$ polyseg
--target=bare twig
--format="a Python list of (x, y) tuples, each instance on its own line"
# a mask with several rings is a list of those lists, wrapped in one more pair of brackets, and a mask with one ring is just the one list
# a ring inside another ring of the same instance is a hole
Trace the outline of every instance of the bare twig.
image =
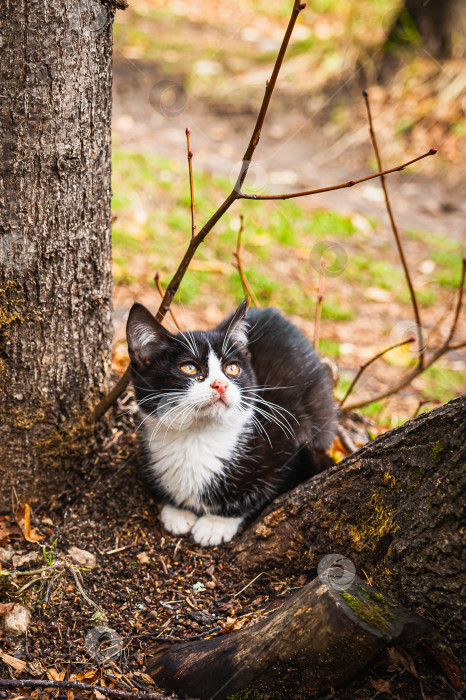
[(314, 338), (313, 342), (314, 350), (317, 352), (319, 348), (320, 326), (322, 307), (323, 300), (324, 296), (325, 278), (326, 268), (326, 261), (322, 258), (321, 265), (320, 278), (315, 317), (314, 334)]
[(255, 307), (259, 309), (260, 304), (245, 274), (242, 262), (242, 233), (244, 229), (244, 217), (241, 213), (240, 218), (240, 226), (238, 232), (236, 249), (233, 253), (236, 260), (235, 266), (237, 267), (240, 277), (243, 289), (248, 305), (252, 302)]
[(342, 407), (348, 397), (352, 392), (364, 371), (374, 362), (388, 352), (394, 349), (414, 342), (416, 338), (410, 338), (408, 339), (393, 345), (385, 349), (378, 353), (370, 359), (365, 363), (361, 365), (358, 371), (350, 385), (346, 393), (340, 403), (340, 409)]
[(427, 404), (433, 403), (435, 404), (439, 404), (443, 403), (440, 400), (436, 399), (428, 399), (420, 398), (418, 402), (418, 405), (415, 411), (411, 417), (411, 419), (413, 419), (417, 417), (421, 409), (422, 408)]
[(0, 687), (9, 689), (38, 688), (56, 688), (73, 689), (91, 692), (98, 691), (106, 696), (124, 699), (143, 700), (167, 700), (167, 696), (156, 693), (150, 693), (128, 692), (109, 688), (102, 686), (89, 684), (76, 681), (66, 681), (27, 679), (0, 679)]
[[(411, 164), (429, 155), (434, 155), (435, 149), (398, 167), (370, 175), (360, 179), (333, 186), (297, 193), (273, 196), (248, 195), (242, 192), (241, 188), (248, 172), (253, 155), (260, 139), (261, 132), (278, 76), (297, 18), (306, 5), (294, 0), (291, 16), (275, 62), (271, 77), (266, 83), (266, 89), (252, 135), (243, 157), (240, 173), (233, 189), (224, 201), (196, 235), (191, 238), (187, 249), (171, 281), (166, 289), (156, 316), (157, 320), (161, 322), (167, 313), (184, 276), (195, 253), (208, 234), (236, 200), (241, 199), (287, 199), (345, 188), (383, 175), (402, 170)], [(110, 393), (101, 400), (94, 411), (94, 419), (99, 419), (118, 398), (123, 392), (129, 383), (131, 375), (129, 365), (125, 372)]]
[(466, 273), (466, 256), (462, 261), (462, 271), (457, 300), (454, 316), (453, 316), (451, 328), (448, 336), (445, 342), (445, 346), (449, 346), (452, 339), (456, 330), (457, 325), (461, 311), (463, 299), (464, 290)]
[(89, 604), (96, 610), (104, 617), (106, 618), (106, 615), (102, 608), (91, 599), (87, 594), (82, 585), (80, 581), (77, 573), (72, 567), (65, 563), (66, 570), (70, 571), (75, 581), (77, 587), (79, 591), (88, 604)]
[[(406, 279), (410, 294), (415, 320), (417, 325), (416, 332), (418, 338), (419, 350), (419, 366), (423, 367), (424, 363), (425, 347), (423, 342), (421, 321), (419, 308), (416, 295), (405, 256), (398, 228), (394, 216), (389, 197), (386, 183), (384, 175), (380, 179), (384, 194), (386, 207), (389, 218)], [(370, 134), (372, 143), (376, 157), (379, 170), (383, 169), (381, 157), (373, 124), (368, 92), (365, 89), (363, 92), (368, 118)], [(431, 150), (436, 152), (435, 148)]]
[[(156, 286), (161, 298), (163, 299), (164, 295), (164, 291), (162, 287), (160, 278), (160, 274), (161, 273), (157, 272), (154, 278), (154, 279)], [(177, 328), (177, 329), (181, 331), (181, 328), (176, 318), (172, 309), (170, 307), (169, 312), (173, 322)]]
[(466, 273), (466, 257), (462, 262), (462, 273), (458, 293), (456, 305), (449, 334), (446, 339), (438, 349), (434, 351), (431, 356), (427, 358), (423, 366), (417, 365), (417, 367), (404, 377), (393, 387), (369, 398), (363, 399), (356, 399), (346, 405), (345, 411), (348, 411), (363, 407), (375, 401), (383, 399), (396, 393), (408, 385), (418, 376), (431, 366), (443, 355), (449, 351), (466, 346), (466, 342), (462, 342), (452, 345), (450, 343), (456, 330), (462, 306)]
[(192, 235), (193, 239), (196, 232), (196, 221), (195, 204), (194, 195), (193, 172), (192, 163), (193, 153), (190, 146), (190, 129), (186, 127), (187, 147), (189, 175), (190, 190), (191, 208)]
[(359, 179), (347, 181), (343, 183), (331, 186), (315, 189), (291, 193), (287, 193), (274, 195), (266, 195), (248, 194), (241, 192), (238, 198), (252, 200), (283, 200), (302, 197), (347, 188), (379, 177), (383, 177), (389, 174), (401, 171), (410, 165), (429, 156), (436, 155), (437, 149), (430, 149), (429, 151), (399, 166), (385, 170), (381, 169), (377, 172)]

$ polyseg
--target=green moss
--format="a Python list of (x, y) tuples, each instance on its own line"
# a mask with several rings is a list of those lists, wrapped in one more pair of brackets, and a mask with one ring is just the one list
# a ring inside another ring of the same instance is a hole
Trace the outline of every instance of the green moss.
[(352, 587), (352, 591), (357, 595), (353, 595), (345, 590), (342, 594), (342, 596), (348, 606), (358, 618), (383, 632), (389, 631), (390, 627), (389, 621), (393, 619), (394, 615), (391, 609), (395, 606), (386, 600), (385, 596), (379, 592), (364, 588), (356, 585)]
[(443, 445), (438, 440), (433, 447), (432, 450), (432, 459), (435, 464), (439, 463), (440, 457), (440, 453), (443, 449)]
[(260, 693), (254, 690), (245, 689), (234, 694), (229, 696), (228, 700), (261, 700), (265, 697)]

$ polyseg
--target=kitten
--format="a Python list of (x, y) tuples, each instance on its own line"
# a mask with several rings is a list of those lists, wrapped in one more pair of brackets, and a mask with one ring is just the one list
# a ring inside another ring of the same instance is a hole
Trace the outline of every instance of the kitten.
[(244, 301), (234, 314), (213, 330), (172, 334), (165, 329), (144, 306), (135, 302), (128, 317), (127, 334), (133, 381), (141, 420), (141, 438), (146, 457), (146, 475), (162, 502), (161, 520), (166, 530), (176, 535), (192, 534), (195, 541), (204, 546), (230, 541), (242, 523), (256, 514), (275, 497), (329, 465), (324, 452), (332, 443), (337, 427), (336, 411), (326, 370), (302, 333), (275, 309), (249, 309)]

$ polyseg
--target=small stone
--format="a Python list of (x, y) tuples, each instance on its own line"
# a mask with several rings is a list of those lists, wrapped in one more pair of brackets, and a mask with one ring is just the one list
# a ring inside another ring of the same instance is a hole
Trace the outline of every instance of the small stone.
[(137, 561), (141, 564), (148, 564), (150, 563), (150, 559), (147, 553), (145, 552), (141, 552), (136, 555), (136, 557)]
[(206, 587), (210, 589), (214, 589), (216, 587), (216, 583), (213, 581), (209, 581), (206, 583)]
[(31, 614), (29, 608), (20, 604), (16, 604), (11, 612), (4, 615), (2, 621), (3, 625), (3, 629), (6, 635), (13, 636), (15, 637), (25, 635), (31, 621)]
[(84, 566), (88, 568), (93, 568), (97, 565), (97, 561), (96, 556), (92, 553), (74, 546), (68, 549), (68, 555), (72, 562), (78, 565)]

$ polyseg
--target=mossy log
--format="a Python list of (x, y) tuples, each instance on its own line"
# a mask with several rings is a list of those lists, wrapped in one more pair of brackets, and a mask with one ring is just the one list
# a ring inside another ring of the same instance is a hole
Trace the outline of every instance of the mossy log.
[(281, 607), (267, 618), (245, 629), (207, 640), (156, 647), (146, 658), (148, 671), (158, 684), (182, 697), (193, 696), (202, 700), (221, 700), (247, 687), (249, 692), (265, 693), (276, 700), (303, 699), (311, 697), (350, 678), (367, 664), (386, 644), (393, 642), (410, 644), (432, 640), (433, 629), (421, 619), (414, 616), (354, 575), (344, 580), (333, 578), (331, 569), (289, 598)]
[(464, 655), (461, 614), (464, 607), (465, 580), (464, 569), (464, 539), (466, 468), (466, 395), (384, 434), (366, 445), (334, 467), (275, 500), (233, 546), (235, 561), (246, 572), (268, 571), (285, 580), (292, 571), (307, 573), (312, 579), (322, 558), (330, 553), (338, 553), (353, 563), (357, 572), (363, 572), (375, 586), (404, 606), (435, 622), (460, 657)]

